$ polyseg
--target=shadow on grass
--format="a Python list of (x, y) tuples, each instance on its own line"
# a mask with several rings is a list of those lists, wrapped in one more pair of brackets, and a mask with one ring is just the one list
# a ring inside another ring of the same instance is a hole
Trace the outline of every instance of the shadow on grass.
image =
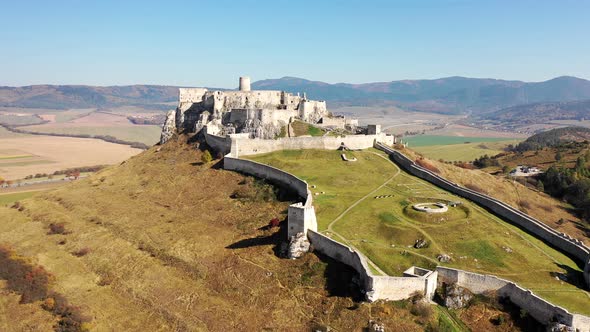
[[(258, 228), (259, 231), (264, 231), (265, 234), (250, 238), (243, 239), (227, 246), (226, 249), (242, 249), (259, 246), (273, 245), (273, 253), (278, 257), (285, 258), (285, 251), (287, 244), (286, 240), (287, 238), (287, 218), (285, 218), (280, 222), (278, 227), (272, 227), (268, 225)], [(273, 233), (269, 234), (267, 233), (275, 229)]]
[[(313, 264), (311, 268), (304, 263), (301, 267), (301, 279), (311, 278), (318, 273), (322, 273), (325, 280), (325, 289), (330, 297), (346, 297), (350, 298), (355, 302), (362, 302), (365, 298), (359, 285), (359, 275), (353, 268), (318, 252), (313, 252), (306, 255), (315, 255), (321, 262), (319, 271), (312, 267), (317, 265)], [(281, 258), (285, 258), (288, 245), (287, 236), (287, 217), (276, 228), (269, 225), (261, 227), (257, 230), (265, 232), (264, 235), (243, 239), (231, 244), (226, 247), (228, 249), (242, 249), (259, 246), (267, 246), (272, 245), (274, 255)], [(356, 306), (353, 305), (349, 310), (355, 310)]]
[[(564, 282), (572, 285), (582, 290), (586, 290), (583, 272), (572, 268), (569, 266), (562, 264), (556, 263), (554, 264), (566, 272), (550, 272), (551, 276), (555, 278), (556, 276), (560, 280)], [(583, 268), (583, 266), (580, 267)]]
[[(328, 296), (343, 297), (349, 297), (355, 302), (360, 302), (365, 300), (365, 297), (359, 285), (359, 275), (353, 268), (337, 261), (314, 250), (314, 253), (326, 266), (324, 273), (325, 283), (325, 288), (328, 293)], [(353, 310), (357, 308), (354, 306), (348, 309)]]

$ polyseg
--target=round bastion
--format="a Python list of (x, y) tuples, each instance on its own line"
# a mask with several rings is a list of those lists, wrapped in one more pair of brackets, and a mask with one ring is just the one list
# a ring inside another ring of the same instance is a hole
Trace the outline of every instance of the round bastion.
[(442, 203), (420, 203), (412, 206), (413, 209), (421, 212), (430, 213), (443, 213), (448, 211), (448, 207), (446, 204)]

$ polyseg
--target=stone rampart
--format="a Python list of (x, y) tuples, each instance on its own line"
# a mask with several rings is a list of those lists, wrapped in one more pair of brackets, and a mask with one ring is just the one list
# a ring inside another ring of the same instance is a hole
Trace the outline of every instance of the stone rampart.
[[(516, 225), (549, 244), (557, 248), (561, 251), (579, 260), (583, 264), (587, 265), (590, 254), (590, 249), (580, 241), (574, 239), (564, 234), (559, 233), (549, 227), (540, 221), (505, 203), (486, 195), (467, 188), (462, 187), (455, 183), (453, 183), (426, 169), (417, 165), (411, 160), (401, 153), (383, 144), (377, 143), (376, 147), (390, 155), (391, 159), (401, 166), (405, 170), (411, 174), (434, 184), (457, 195), (468, 199), (475, 202), (508, 221)], [(587, 282), (590, 283), (586, 274)]]
[(368, 267), (368, 264), (365, 258), (355, 250), (345, 245), (314, 231), (308, 231), (308, 237), (314, 248), (316, 250), (327, 256), (351, 267), (358, 273), (362, 285), (365, 290), (371, 290), (373, 284), (372, 275)]
[(271, 166), (248, 160), (240, 159), (226, 155), (224, 158), (224, 169), (241, 172), (262, 179), (295, 193), (302, 198), (303, 202), (291, 204), (288, 209), (288, 237), (293, 236), (300, 232), (306, 233), (309, 229), (313, 230), (317, 230), (317, 222), (311, 193), (306, 182), (291, 174)]
[(203, 131), (204, 133), (206, 143), (214, 150), (224, 155), (228, 154), (231, 150), (231, 146), (232, 142), (229, 137), (222, 137), (215, 135), (207, 134), (207, 127), (205, 127)]
[(375, 140), (383, 142), (387, 144), (393, 144), (393, 136), (389, 136), (384, 134), (378, 135), (357, 135), (339, 136), (303, 137), (281, 138), (273, 140), (259, 139), (252, 139), (241, 137), (231, 137), (232, 142), (238, 148), (235, 152), (232, 148), (232, 156), (237, 152), (237, 156), (252, 155), (268, 153), (275, 151), (284, 150), (317, 149), (321, 149), (336, 150), (343, 144), (350, 149), (357, 150), (373, 147)]
[(440, 266), (436, 268), (439, 283), (453, 283), (466, 288), (474, 293), (479, 294), (490, 292), (495, 292), (497, 296), (506, 298), (523, 309), (539, 322), (543, 324), (547, 324), (554, 321), (570, 326), (580, 331), (586, 332), (590, 331), (590, 317), (571, 313), (567, 310), (561, 307), (555, 305), (537, 296), (529, 290), (523, 288), (512, 282), (490, 275), (484, 275)]
[(308, 231), (308, 237), (315, 250), (342, 263), (352, 267), (359, 275), (361, 285), (366, 292), (367, 299), (370, 301), (383, 300), (391, 300), (393, 301), (406, 299), (418, 292), (424, 293), (427, 297), (432, 298), (436, 285), (437, 276), (436, 272), (428, 274), (428, 277), (403, 277), (381, 276), (374, 275), (369, 268), (366, 258), (356, 250), (315, 231)]

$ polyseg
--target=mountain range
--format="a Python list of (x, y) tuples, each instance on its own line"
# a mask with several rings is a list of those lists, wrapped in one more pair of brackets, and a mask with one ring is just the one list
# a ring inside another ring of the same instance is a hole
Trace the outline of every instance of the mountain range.
[(310, 98), (317, 98), (348, 105), (369, 106), (389, 103), (408, 109), (416, 111), (429, 111), (441, 113), (485, 113), (517, 105), (550, 101), (555, 102), (590, 99), (590, 81), (574, 77), (562, 76), (547, 81), (530, 83), (526, 82), (458, 77), (452, 77), (430, 80), (408, 80), (359, 84), (348, 84), (344, 83), (332, 84), (289, 77), (273, 80), (264, 80), (253, 83), (253, 88), (262, 89), (284, 90), (289, 92), (306, 91)]
[(590, 118), (590, 100), (578, 100), (566, 102), (547, 102), (518, 105), (482, 115), (483, 119), (493, 120), (504, 123), (509, 122), (518, 122), (522, 124), (531, 123), (542, 123), (554, 120), (581, 120)]
[[(327, 100), (329, 107), (346, 106), (373, 106), (394, 105), (408, 110), (454, 114), (479, 114), (492, 112), (522, 104), (549, 102), (565, 102), (590, 99), (590, 81), (570, 76), (564, 76), (541, 82), (530, 82), (458, 77), (452, 77), (429, 80), (406, 80), (357, 84), (341, 83), (334, 84), (291, 77), (256, 81), (252, 85), (252, 89), (269, 90), (282, 90), (294, 93), (305, 91), (310, 99)], [(178, 87), (172, 86), (144, 85), (98, 87), (73, 85), (35, 85), (20, 87), (0, 87), (0, 106), (9, 107), (67, 109), (72, 108), (105, 108), (132, 105), (149, 109), (164, 110), (173, 108), (178, 96)]]

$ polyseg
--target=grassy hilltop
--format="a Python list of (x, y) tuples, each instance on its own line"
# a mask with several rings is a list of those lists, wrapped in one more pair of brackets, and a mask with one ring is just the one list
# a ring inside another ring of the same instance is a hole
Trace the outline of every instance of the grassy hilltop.
[[(81, 318), (91, 330), (148, 331), (309, 330), (329, 326), (336, 330), (362, 330), (371, 318), (408, 331), (422, 331), (427, 322), (409, 312), (406, 304), (358, 303), (352, 301), (360, 297), (351, 285), (352, 270), (331, 260), (311, 255), (295, 261), (278, 258), (276, 252), (284, 235), (277, 230), (264, 228), (273, 217), (284, 221), (289, 201), (277, 199), (273, 188), (236, 173), (218, 169), (214, 163), (201, 165), (200, 152), (192, 146), (178, 141), (155, 147), (121, 164), (102, 171), (89, 178), (25, 200), (16, 205), (0, 209), (0, 279), (12, 278), (10, 283), (0, 282), (0, 331), (17, 331), (32, 327), (46, 331), (65, 325), (67, 313), (79, 307), (73, 319)], [(44, 270), (51, 276), (49, 284), (39, 283), (32, 293), (26, 278), (14, 280), (14, 275), (6, 275), (7, 266), (44, 275)], [(22, 292), (37, 295), (28, 303), (18, 304)], [(59, 309), (64, 297), (70, 309)], [(69, 331), (80, 330), (71, 325)]]
[[(521, 331), (531, 326), (515, 312), (510, 315), (503, 306), (478, 299), (467, 308), (454, 311), (435, 306), (416, 305), (410, 301), (383, 303), (356, 302), (363, 297), (354, 284), (354, 271), (328, 258), (309, 254), (299, 260), (285, 260), (278, 256), (285, 238), (284, 229), (267, 229), (271, 218), (279, 218), (284, 225), (290, 197), (263, 182), (218, 168), (217, 160), (203, 165), (200, 151), (181, 137), (160, 147), (154, 147), (118, 165), (103, 170), (90, 177), (0, 208), (0, 330), (14, 331), (30, 329), (65, 331), (97, 330), (164, 331), (290, 330), (297, 331), (332, 329), (362, 331), (372, 319), (388, 327), (406, 331), (467, 330)], [(372, 198), (359, 205), (359, 209), (333, 225), (334, 232), (345, 235), (387, 272), (397, 273), (397, 268), (413, 263), (430, 266), (433, 254), (447, 245), (444, 241), (456, 227), (461, 227), (468, 209), (449, 215), (452, 220), (445, 234), (445, 226), (437, 223), (421, 228), (419, 224), (430, 220), (415, 220), (410, 211), (391, 209), (393, 201), (403, 197), (405, 191), (421, 182), (400, 173), (390, 185), (374, 192), (397, 190), (394, 200)], [(319, 185), (313, 192), (326, 192), (315, 197), (321, 229), (328, 229), (331, 219), (350, 203), (373, 191), (375, 183), (391, 178), (397, 169), (391, 163), (372, 151), (355, 153), (359, 164), (345, 164), (334, 151), (281, 151), (282, 168), (313, 167), (306, 179)], [(534, 247), (543, 245), (509, 227), (498, 226), (498, 222), (486, 222), (488, 226), (510, 232), (505, 240), (483, 239), (476, 232), (463, 246), (457, 242), (447, 244), (461, 253), (480, 258), (481, 272), (492, 271), (496, 263), (509, 275), (514, 268), (514, 259), (536, 253)], [(530, 268), (540, 272), (538, 280), (530, 279), (531, 284), (546, 280), (546, 273), (564, 271), (547, 261), (552, 260), (570, 268), (571, 260), (543, 247), (544, 257), (537, 262), (523, 260)], [(579, 292), (572, 284), (555, 281), (556, 286), (543, 294), (553, 294), (555, 299)], [(404, 247), (416, 234), (424, 234), (432, 243), (423, 253)], [(515, 250), (514, 256), (509, 256), (497, 247), (501, 241)], [(569, 304), (573, 309), (583, 304), (584, 296)], [(429, 188), (423, 198), (441, 193)], [(516, 276), (519, 281), (533, 274), (523, 273)], [(369, 168), (357, 173), (356, 165)], [(481, 213), (473, 209), (471, 217)], [(474, 218), (474, 223), (485, 222)]]

